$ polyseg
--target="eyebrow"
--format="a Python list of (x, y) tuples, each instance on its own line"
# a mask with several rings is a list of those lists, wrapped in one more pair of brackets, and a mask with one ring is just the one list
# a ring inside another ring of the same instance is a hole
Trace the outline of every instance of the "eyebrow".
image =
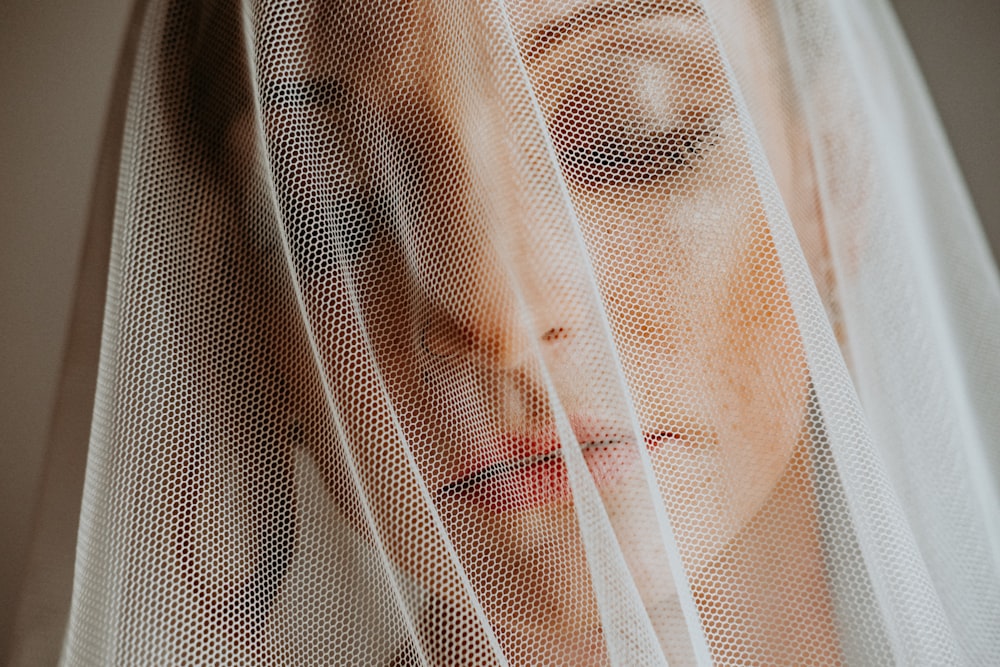
[(596, 3), (573, 12), (561, 18), (540, 24), (529, 31), (522, 39), (522, 52), (526, 61), (535, 61), (551, 49), (566, 41), (582, 28), (589, 29), (597, 25), (608, 24), (625, 16), (630, 20), (639, 20), (663, 14), (673, 14), (686, 17), (693, 16), (706, 16), (700, 5), (692, 0), (610, 0)]

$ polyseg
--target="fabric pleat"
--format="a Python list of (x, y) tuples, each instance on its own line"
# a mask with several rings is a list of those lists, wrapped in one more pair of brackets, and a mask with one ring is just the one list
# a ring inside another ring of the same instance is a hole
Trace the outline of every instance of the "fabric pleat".
[(93, 410), (72, 588), (36, 629), (22, 622), (22, 665), (58, 645), (63, 665), (911, 665), (1000, 665), (1000, 283), (964, 186), (905, 42), (885, 2), (862, 0), (365, 0), (151, 0), (140, 7), (117, 173), (102, 337)]

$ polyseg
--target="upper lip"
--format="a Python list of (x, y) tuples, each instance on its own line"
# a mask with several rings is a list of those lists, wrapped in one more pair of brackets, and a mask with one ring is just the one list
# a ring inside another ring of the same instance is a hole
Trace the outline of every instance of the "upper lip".
[[(440, 488), (439, 493), (443, 495), (458, 494), (530, 466), (557, 459), (563, 455), (561, 444), (554, 430), (543, 433), (536, 433), (532, 435), (508, 434), (497, 440), (493, 447), (485, 448), (473, 453), (473, 460), (463, 473)], [(623, 425), (580, 418), (571, 418), (570, 422), (577, 442), (583, 450), (605, 448), (635, 442), (636, 438), (632, 429)], [(678, 437), (675, 433), (663, 431), (653, 434), (645, 433), (641, 436), (643, 441)]]

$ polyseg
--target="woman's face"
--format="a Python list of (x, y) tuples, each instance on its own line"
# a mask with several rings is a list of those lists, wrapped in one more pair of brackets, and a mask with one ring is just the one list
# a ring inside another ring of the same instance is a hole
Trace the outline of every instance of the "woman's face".
[[(390, 78), (384, 90), (368, 84), (366, 100), (333, 113), (312, 107), (271, 117), (272, 142), (294, 192), (343, 197), (345, 168), (362, 173), (351, 186), (378, 192), (364, 205), (384, 220), (332, 270), (302, 282), (319, 349), (350, 453), (344, 458), (319, 451), (317, 458), (341, 504), (360, 516), (354, 497), (360, 487), (392, 560), (439, 598), (462, 608), (468, 592), (458, 580), (466, 576), (504, 646), (550, 646), (554, 654), (580, 661), (602, 640), (563, 447), (580, 448), (648, 609), (672, 605), (673, 591), (642, 466), (646, 451), (690, 577), (696, 581), (763, 506), (782, 477), (802, 427), (807, 388), (802, 351), (758, 186), (734, 100), (709, 24), (694, 2), (511, 1), (509, 6), (518, 55), (507, 44), (508, 70), (461, 67), (493, 48), (448, 39), (441, 18), (412, 11), (408, 18), (427, 27), (424, 33), (385, 42), (385, 60), (364, 57), (351, 88)], [(292, 75), (318, 80), (347, 76), (353, 65), (328, 49), (337, 19), (328, 17), (307, 31), (317, 69)], [(362, 145), (352, 157), (297, 163), (295, 133), (286, 129), (347, 122), (355, 137), (319, 132), (320, 155), (335, 155), (339, 140)]]

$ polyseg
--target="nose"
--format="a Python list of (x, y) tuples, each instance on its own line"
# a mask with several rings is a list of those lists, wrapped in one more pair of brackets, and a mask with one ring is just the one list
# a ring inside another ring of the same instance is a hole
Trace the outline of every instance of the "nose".
[(586, 301), (575, 282), (568, 280), (566, 266), (560, 272), (551, 260), (517, 239), (512, 243), (490, 245), (482, 237), (478, 243), (469, 243), (463, 258), (450, 254), (449, 266), (441, 266), (436, 273), (440, 282), (427, 291), (433, 305), (421, 324), (421, 343), (426, 352), (436, 357), (452, 358), (461, 355), (475, 363), (498, 369), (519, 369), (540, 355), (547, 358), (558, 349), (566, 348), (585, 326), (581, 304)]
[[(481, 310), (472, 314), (463, 325), (456, 317), (445, 313), (437, 313), (426, 318), (420, 333), (420, 344), (424, 352), (435, 358), (448, 359), (464, 355), (476, 361), (498, 369), (516, 369), (522, 367), (538, 352), (544, 354), (562, 345), (572, 337), (573, 328), (567, 321), (539, 323), (525, 321), (527, 318), (496, 304), (482, 304)], [(553, 320), (559, 318), (554, 312)]]
[[(469, 159), (476, 165), (476, 172), (467, 174), (469, 184), (434, 202), (437, 224), (421, 227), (412, 251), (424, 291), (436, 309), (423, 326), (424, 347), (435, 356), (467, 355), (477, 362), (500, 369), (517, 369), (540, 355), (548, 358), (555, 350), (569, 350), (574, 339), (584, 340), (595, 320), (593, 312), (596, 302), (586, 251), (581, 244), (576, 219), (564, 199), (549, 191), (544, 180), (526, 172), (526, 162), (548, 165), (550, 156), (542, 153), (528, 161), (523, 153), (509, 154), (509, 146), (489, 144), (475, 148)], [(562, 182), (553, 172), (551, 183)], [(438, 177), (455, 179), (447, 172)]]

